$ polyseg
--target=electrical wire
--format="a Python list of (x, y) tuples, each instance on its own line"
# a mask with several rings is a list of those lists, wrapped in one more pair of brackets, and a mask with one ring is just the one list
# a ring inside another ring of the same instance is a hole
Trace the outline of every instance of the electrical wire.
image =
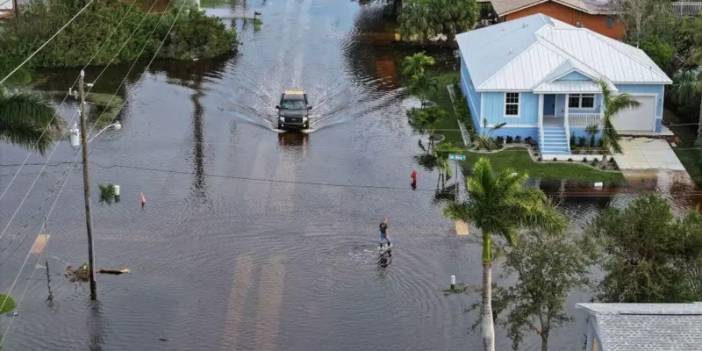
[[(93, 61), (107, 46), (109, 40), (116, 32), (119, 27), (120, 27), (135, 5), (138, 0), (134, 0), (125, 14), (111, 32), (103, 43), (83, 67), (82, 70), (86, 69)], [(14, 182), (24, 166), (20, 166), (16, 171), (11, 179), (0, 194), (0, 201), (2, 200)], [(33, 148), (37, 146), (40, 140), (50, 128), (54, 121), (58, 116), (58, 111), (55, 111), (50, 121), (42, 131), (42, 132), (33, 144)], [(63, 105), (67, 100), (69, 96), (68, 92), (57, 106)], [(29, 151), (23, 162), (23, 165), (27, 163), (33, 152)], [(79, 76), (74, 81), (69, 90), (69, 91), (73, 89), (79, 81)], [(95, 81), (105, 72), (106, 68), (100, 72), (98, 77)], [(128, 37), (127, 42), (132, 39), (134, 32), (132, 32), (132, 36)], [(108, 67), (113, 62), (111, 60), (106, 67)], [(137, 27), (138, 29), (141, 25), (141, 22)], [(74, 123), (73, 119), (69, 124)], [(112, 58), (114, 59), (119, 52)], [(92, 87), (88, 90), (91, 91)]]
[[(163, 38), (152, 58), (147, 66), (147, 70), (158, 54), (164, 43), (167, 38), (170, 34), (180, 16), (184, 7), (187, 2), (184, 1), (182, 5), (179, 8), (174, 20), (166, 34)], [(47, 215), (44, 220), (44, 225), (47, 222), (56, 205), (58, 202), (58, 198), (62, 192), (65, 187), (70, 176), (71, 172), (68, 172), (60, 189)], [(10, 289), (7, 294), (9, 297), (16, 285), (27, 263), (32, 252), (30, 249), (24, 260), (22, 265), (11, 285)], [(6, 333), (9, 332), (12, 321), (6, 329), (0, 342), (0, 346), (2, 345), (5, 339)], [(26, 288), (18, 304), (17, 307), (18, 309), (21, 305), (21, 301), (23, 300), (27, 290)], [(74, 160), (74, 165), (78, 159), (77, 153)], [(43, 254), (46, 250), (46, 246), (39, 258), (40, 259)], [(159, 19), (159, 25), (162, 18)], [(48, 243), (50, 237), (47, 241), (47, 247)], [(3, 236), (0, 234), (0, 238)], [(36, 266), (34, 270), (36, 272)], [(35, 273), (33, 271), (32, 275)]]
[[(39, 179), (46, 168), (53, 155), (58, 148), (58, 142), (48, 156), (44, 164), (26, 192), (13, 214), (8, 221), (2, 231), (0, 231), (0, 240), (2, 239), (22, 207), (31, 192), (36, 185)], [(125, 76), (117, 90), (110, 100), (108, 104), (111, 103), (121, 87), (127, 79), (129, 75), (143, 53), (144, 50), (148, 44), (148, 42), (143, 46), (141, 51), (132, 64), (129, 71)], [(163, 17), (161, 17), (151, 33), (153, 34), (160, 24)], [(13, 177), (13, 181), (19, 172), (19, 168)], [(131, 40), (131, 37), (127, 39), (127, 41)], [(158, 54), (157, 50), (154, 55)], [(136, 32), (132, 32), (133, 35)], [(6, 190), (9, 189), (9, 185)], [(155, 4), (155, 2), (151, 5)], [(170, 34), (169, 30), (168, 34)]]
[(21, 63), (1, 80), (0, 81), (0, 86), (4, 83), (15, 73), (20, 69), (28, 62), (38, 53), (52, 41), (89, 7), (96, 0), (89, 0), (87, 4), (84, 6), (66, 23), (55, 33), (38, 48), (31, 54)]
[[(46, 161), (30, 186), (29, 190), (25, 194), (20, 203), (2, 231), (0, 231), (0, 241), (6, 233), (21, 208), (36, 184), (41, 175), (47, 166), (54, 153), (58, 148), (56, 145), (48, 156)], [(154, 54), (150, 62), (151, 63), (158, 54), (168, 36), (179, 17), (185, 5), (181, 5), (180, 9), (177, 14), (173, 24), (162, 40), (158, 50)], [(120, 86), (124, 84), (136, 63), (137, 63), (148, 43), (143, 46), (141, 51), (134, 61), (130, 70), (125, 76)], [(151, 33), (153, 34), (158, 27), (163, 19), (162, 15)], [(75, 158), (74, 164), (78, 161)]]
[[(53, 202), (47, 214), (41, 227), (43, 232), (48, 221), (56, 207), (59, 199), (63, 192), (72, 172), (73, 166), (67, 170), (67, 174), (61, 186), (58, 190)], [(32, 252), (32, 248), (30, 248), (17, 274), (6, 295), (5, 301), (0, 304), (0, 306), (4, 305), (7, 299), (11, 294), (15, 287), (25, 267)], [(30, 282), (36, 270), (36, 266), (41, 260), (48, 248), (51, 237), (49, 236), (46, 242), (43, 250), (37, 259), (35, 266), (28, 280)], [(0, 347), (2, 346), (6, 335), (9, 331), (15, 319), (13, 317), (0, 338)], [(19, 300), (17, 300), (17, 309), (21, 305), (28, 290), (28, 282)], [(78, 154), (76, 151), (74, 158), (74, 164), (78, 159)]]

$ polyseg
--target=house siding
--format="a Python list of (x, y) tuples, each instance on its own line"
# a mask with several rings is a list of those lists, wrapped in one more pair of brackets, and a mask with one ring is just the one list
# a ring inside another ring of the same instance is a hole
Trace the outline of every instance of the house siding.
[(656, 132), (661, 132), (662, 128), (662, 122), (664, 106), (665, 85), (617, 85), (617, 89), (618, 89), (620, 93), (626, 93), (631, 95), (644, 94), (648, 95), (652, 94), (656, 95), (656, 118), (655, 124)]
[(464, 60), (461, 60), (461, 89), (466, 99), (472, 116), (481, 116), (481, 98), (480, 93), (477, 93), (472, 83), (471, 77)]
[(571, 72), (566, 75), (558, 79), (558, 81), (591, 81), (591, 79), (580, 73), (576, 72)]
[(549, 1), (544, 3), (529, 7), (502, 17), (508, 21), (540, 13), (570, 24), (576, 26), (584, 27), (599, 33), (618, 40), (622, 40), (625, 35), (625, 28), (624, 23), (615, 16), (601, 15), (591, 15), (586, 13), (563, 5)]
[(519, 117), (511, 117), (505, 116), (505, 92), (490, 92), (488, 93), (483, 93), (484, 105), (484, 110), (480, 122), (483, 118), (487, 118), (488, 125), (493, 125), (503, 123), (507, 123), (507, 128), (511, 125), (532, 127), (538, 125), (538, 95), (526, 92), (520, 93), (519, 108)]

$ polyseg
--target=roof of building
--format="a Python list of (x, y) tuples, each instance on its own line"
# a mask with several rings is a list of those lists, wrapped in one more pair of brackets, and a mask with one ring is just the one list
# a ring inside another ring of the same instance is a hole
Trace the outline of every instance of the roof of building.
[(521, 10), (550, 1), (556, 3), (593, 15), (608, 14), (614, 14), (610, 0), (490, 0), (494, 10), (500, 16), (504, 16)]
[(651, 351), (655, 350), (678, 351), (702, 351), (702, 302), (694, 303), (650, 304), (616, 303), (587, 303), (577, 304), (577, 308), (586, 310), (594, 319), (593, 324), (603, 351)]
[(576, 71), (595, 80), (602, 79), (610, 85), (617, 84), (671, 84), (671, 80), (643, 51), (585, 28), (579, 28), (541, 14), (537, 14), (459, 34), (457, 40), (461, 53), (477, 91), (531, 91), (561, 73)]

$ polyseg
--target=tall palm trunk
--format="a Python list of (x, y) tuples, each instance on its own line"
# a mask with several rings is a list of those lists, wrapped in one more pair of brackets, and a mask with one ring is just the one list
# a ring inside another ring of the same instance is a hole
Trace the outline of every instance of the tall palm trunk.
[(481, 326), (482, 324), (482, 332), (484, 351), (495, 351), (495, 336), (492, 306), (492, 263), (491, 234), (484, 232), (483, 237), (483, 293), (482, 300), (483, 305)]
[(548, 342), (549, 336), (548, 332), (543, 332), (541, 336), (541, 351), (548, 351)]
[(698, 130), (697, 135), (696, 145), (700, 146), (701, 144), (702, 146), (702, 98), (700, 98), (700, 102)]

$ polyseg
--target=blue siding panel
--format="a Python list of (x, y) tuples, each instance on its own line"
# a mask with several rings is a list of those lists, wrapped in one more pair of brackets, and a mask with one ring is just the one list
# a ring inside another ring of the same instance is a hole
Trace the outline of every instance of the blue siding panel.
[(476, 92), (471, 79), (470, 74), (463, 60), (461, 60), (461, 88), (466, 99), (471, 115), (476, 132), (480, 133), (479, 129), (481, 112), (481, 93)]
[(578, 72), (573, 71), (575, 72), (571, 72), (564, 76), (558, 79), (558, 81), (590, 81), (592, 80), (588, 77)]
[(483, 117), (487, 119), (489, 125), (504, 123), (508, 125), (516, 125), (523, 126), (525, 125), (534, 126), (538, 124), (538, 96), (531, 93), (520, 93), (519, 117), (513, 117), (505, 116), (505, 93), (501, 92), (490, 92), (488, 93), (483, 93), (484, 99), (484, 106)]

